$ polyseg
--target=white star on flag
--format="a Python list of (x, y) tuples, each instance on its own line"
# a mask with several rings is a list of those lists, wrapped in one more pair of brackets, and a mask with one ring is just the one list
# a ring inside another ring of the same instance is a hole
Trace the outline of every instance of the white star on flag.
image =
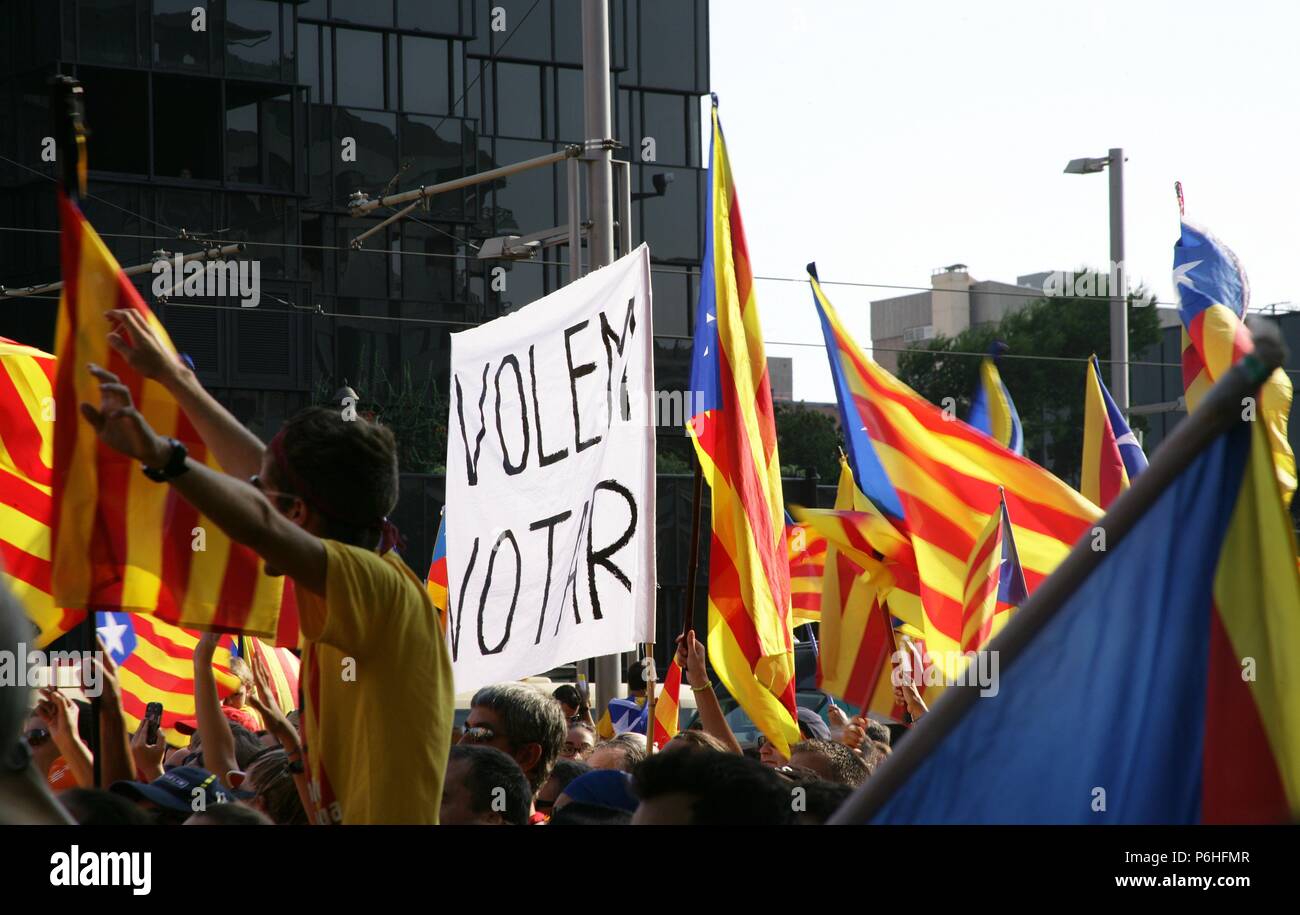
[(126, 624), (118, 623), (113, 613), (105, 613), (106, 625), (95, 627), (110, 655), (119, 656), (125, 655), (125, 647), (123, 641), (123, 636), (129, 628)]
[(1196, 260), (1187, 262), (1174, 268), (1173, 273), (1173, 279), (1176, 290), (1178, 286), (1186, 286), (1194, 291), (1199, 292), (1192, 280), (1187, 274), (1201, 264), (1203, 260)]

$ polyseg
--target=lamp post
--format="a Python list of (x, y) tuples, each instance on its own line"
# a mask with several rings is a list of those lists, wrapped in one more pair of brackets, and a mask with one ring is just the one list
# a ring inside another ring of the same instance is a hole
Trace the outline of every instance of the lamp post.
[(1110, 333), (1112, 369), (1110, 391), (1120, 410), (1127, 413), (1129, 404), (1128, 367), (1127, 272), (1124, 260), (1123, 165), (1125, 158), (1123, 148), (1111, 148), (1106, 157), (1072, 159), (1063, 170), (1068, 174), (1087, 174), (1099, 172), (1109, 166), (1109, 215), (1111, 268), (1108, 275), (1111, 282)]

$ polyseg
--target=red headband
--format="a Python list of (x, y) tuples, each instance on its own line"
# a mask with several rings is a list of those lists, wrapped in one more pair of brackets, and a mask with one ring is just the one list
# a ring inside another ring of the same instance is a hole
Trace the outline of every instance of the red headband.
[(406, 544), (396, 526), (387, 518), (359, 520), (337, 509), (334, 504), (320, 494), (316, 493), (300, 475), (296, 473), (286, 456), (284, 442), (285, 429), (281, 429), (271, 440), (269, 447), (278, 476), (287, 483), (292, 492), (314, 511), (328, 518), (351, 526), (363, 528), (378, 527), (382, 533), (378, 553), (382, 554), (391, 549), (405, 550)]

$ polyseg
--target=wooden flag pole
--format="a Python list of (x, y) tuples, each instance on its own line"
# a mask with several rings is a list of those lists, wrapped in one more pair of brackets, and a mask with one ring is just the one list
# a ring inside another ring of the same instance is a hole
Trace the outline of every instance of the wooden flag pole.
[(654, 722), (656, 699), (655, 685), (657, 678), (653, 653), (654, 643), (645, 643), (645, 657), (649, 663), (644, 665), (643, 672), (646, 685), (646, 707), (647, 711), (646, 724), (646, 752), (648, 756), (654, 753)]
[[(1241, 420), (1241, 399), (1254, 393), (1285, 360), (1286, 352), (1279, 329), (1269, 322), (1253, 318), (1247, 322), (1254, 339), (1254, 350), (1235, 364), (1207, 394), (1202, 404), (1177, 426), (1156, 451), (1147, 469), (1118, 497), (1092, 530), (1103, 532), (1108, 551), (1093, 550), (1094, 535), (1082, 537), (1054, 572), (1043, 582), (985, 650), (998, 651), (1001, 670), (1006, 672), (1107, 556), (1201, 452)], [(888, 759), (831, 817), (828, 824), (859, 824), (869, 822), (896, 790), (900, 789), (948, 733), (958, 725), (980, 696), (980, 684), (950, 686)]]

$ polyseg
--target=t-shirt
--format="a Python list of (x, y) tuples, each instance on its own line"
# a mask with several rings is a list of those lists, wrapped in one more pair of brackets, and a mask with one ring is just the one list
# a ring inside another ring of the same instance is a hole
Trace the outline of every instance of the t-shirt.
[(314, 822), (354, 824), (437, 824), (455, 709), (451, 664), (437, 615), (421, 582), (395, 552), (377, 553), (326, 539), (327, 573), (324, 598), (298, 586), (297, 596), (303, 640), (301, 673), (306, 764), (314, 810), (307, 812)]

